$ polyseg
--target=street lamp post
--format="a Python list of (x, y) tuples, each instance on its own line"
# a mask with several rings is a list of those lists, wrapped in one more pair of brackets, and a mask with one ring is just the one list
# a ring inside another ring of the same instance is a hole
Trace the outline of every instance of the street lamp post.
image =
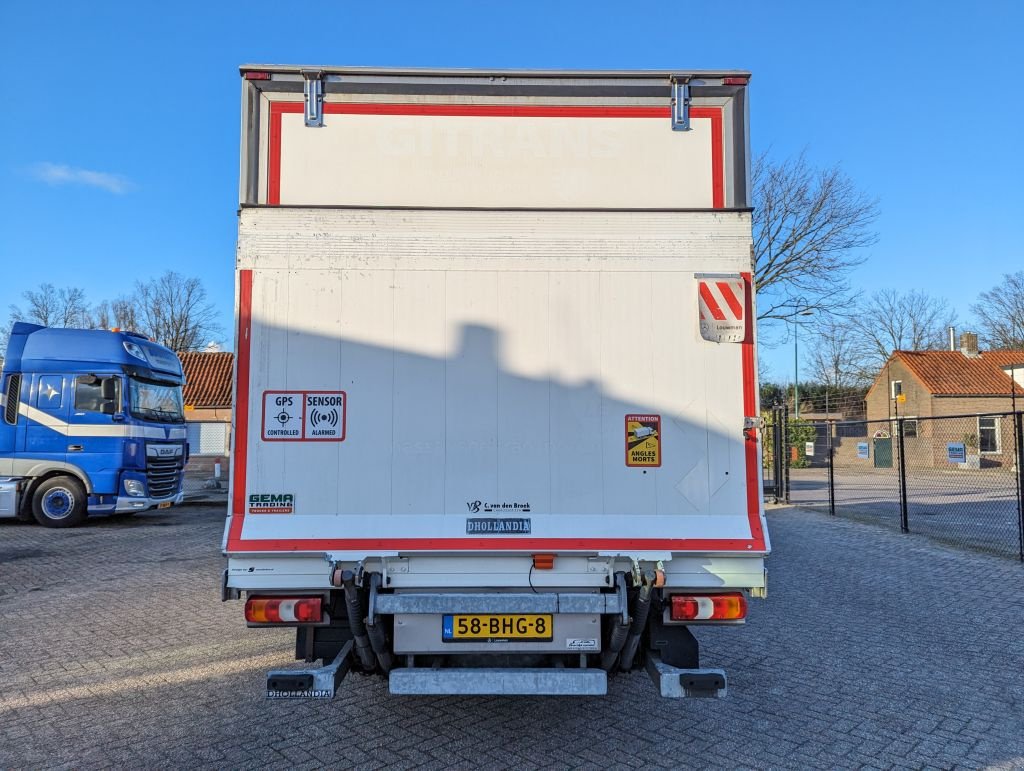
[[(799, 323), (794, 319), (790, 319), (793, 325), (794, 343), (794, 418), (799, 420), (799, 402), (798, 359), (798, 329)], [(813, 310), (806, 310), (796, 315), (805, 316), (809, 316), (813, 315)]]

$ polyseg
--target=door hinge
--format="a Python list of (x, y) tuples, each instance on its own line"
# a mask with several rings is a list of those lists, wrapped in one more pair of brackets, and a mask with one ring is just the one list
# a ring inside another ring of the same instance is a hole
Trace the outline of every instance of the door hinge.
[(679, 79), (672, 77), (671, 128), (675, 131), (690, 131), (690, 103), (691, 99), (689, 83), (688, 79)]
[(302, 69), (301, 73), (304, 80), (304, 122), (307, 127), (323, 127), (323, 92), (324, 74), (323, 70)]

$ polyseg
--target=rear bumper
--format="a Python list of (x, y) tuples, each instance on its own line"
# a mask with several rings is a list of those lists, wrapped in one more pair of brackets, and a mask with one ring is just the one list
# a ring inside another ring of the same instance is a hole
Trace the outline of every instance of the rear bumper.
[(601, 696), (607, 694), (607, 672), (599, 669), (554, 669), (550, 668), (522, 669), (455, 668), (451, 669), (435, 669), (428, 666), (393, 670), (389, 677), (389, 692), (398, 695), (506, 695)]

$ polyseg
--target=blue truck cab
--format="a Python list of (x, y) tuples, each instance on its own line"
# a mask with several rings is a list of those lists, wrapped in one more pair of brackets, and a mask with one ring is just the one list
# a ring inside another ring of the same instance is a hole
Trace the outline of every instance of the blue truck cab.
[(181, 503), (183, 474), (188, 455), (182, 396), (184, 376), (176, 353), (133, 332), (53, 328), (20, 322), (13, 324), (2, 372), (2, 414), (0, 418), (0, 517), (33, 518), (48, 527), (69, 527), (81, 524), (89, 513), (126, 514)]

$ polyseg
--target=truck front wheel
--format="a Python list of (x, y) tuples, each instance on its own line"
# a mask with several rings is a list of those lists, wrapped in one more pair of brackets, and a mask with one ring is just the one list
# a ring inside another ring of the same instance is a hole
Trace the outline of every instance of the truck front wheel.
[(32, 510), (37, 522), (43, 526), (57, 528), (73, 527), (79, 525), (85, 520), (87, 513), (87, 501), (84, 488), (78, 480), (68, 476), (57, 476), (45, 480), (36, 487), (32, 499)]

